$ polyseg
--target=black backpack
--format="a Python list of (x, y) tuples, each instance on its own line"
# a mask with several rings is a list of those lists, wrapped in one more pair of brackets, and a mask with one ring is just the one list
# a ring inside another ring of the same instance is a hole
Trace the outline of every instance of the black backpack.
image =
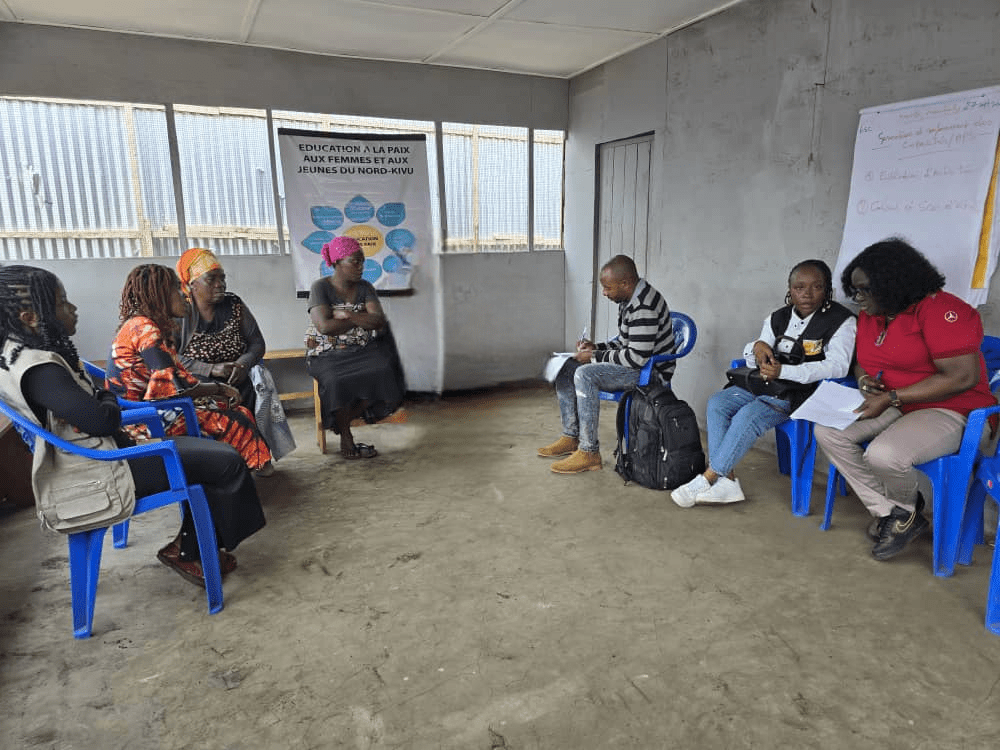
[[(694, 412), (687, 403), (677, 398), (670, 388), (654, 384), (634, 388), (619, 401), (617, 416), (616, 472), (628, 482), (633, 482), (652, 489), (669, 490), (686, 483), (705, 470), (705, 457), (702, 449), (699, 429)], [(630, 396), (629, 423), (625, 424), (626, 404)], [(626, 429), (628, 437), (626, 450), (623, 446)]]

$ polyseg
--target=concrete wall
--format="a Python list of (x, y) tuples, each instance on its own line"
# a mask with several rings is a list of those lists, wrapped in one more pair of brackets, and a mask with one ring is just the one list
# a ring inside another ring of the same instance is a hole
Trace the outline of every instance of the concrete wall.
[[(371, 62), (228, 45), (0, 22), (0, 94), (260, 108), (505, 125), (566, 130), (568, 83), (562, 80), (424, 65)], [(413, 296), (383, 298), (400, 347), (410, 390), (439, 393), (445, 387), (477, 387), (538, 376), (544, 352), (562, 346), (563, 277), (561, 253), (508, 255), (432, 256), (416, 272)], [(270, 348), (301, 347), (306, 318), (305, 301), (296, 299), (289, 257), (223, 257), (231, 289), (244, 298), (259, 321)], [(37, 262), (62, 277), (71, 299), (81, 307), (81, 327), (76, 339), (83, 357), (103, 359), (117, 322), (117, 305), (123, 279), (136, 263), (154, 261), (172, 265), (175, 258)], [(293, 391), (309, 387), (300, 363), (276, 366), (280, 386)], [(455, 309), (476, 323), (445, 326), (444, 309)], [(536, 331), (538, 312), (553, 320), (551, 331)], [(485, 314), (474, 310), (480, 300), (496, 301)], [(516, 352), (497, 363), (497, 352)], [(448, 286), (441, 286), (442, 270), (448, 272)]]
[[(655, 214), (651, 215), (649, 277), (674, 308), (692, 314), (700, 328), (696, 350), (678, 369), (674, 385), (702, 416), (708, 396), (722, 385), (728, 361), (758, 334), (763, 317), (783, 303), (788, 269), (798, 260), (818, 256), (833, 265), (840, 247), (859, 110), (871, 105), (1000, 84), (1000, 10), (993, 0), (969, 0), (947, 4), (929, 0), (749, 0), (571, 81), (566, 196), (567, 330), (578, 330), (589, 317), (592, 294), (594, 235), (594, 151), (599, 143), (649, 131), (655, 132), (653, 184)], [(993, 280), (990, 303), (980, 308), (988, 333), (1000, 333), (1000, 312), (994, 310), (998, 280)]]
[[(455, 255), (447, 257), (442, 269), (443, 312), (445, 349), (445, 390), (467, 389), (482, 385), (487, 374), (490, 383), (511, 382), (539, 376), (547, 358), (554, 350), (563, 350), (564, 312), (564, 255), (560, 252), (537, 252), (530, 254)], [(513, 326), (498, 338), (498, 325)]]
[(281, 109), (285, 110), (358, 115), (564, 129), (566, 122), (566, 81), (557, 79), (428, 65), (367, 61), (225, 44), (0, 22), (0, 94), (104, 99), (122, 101)]

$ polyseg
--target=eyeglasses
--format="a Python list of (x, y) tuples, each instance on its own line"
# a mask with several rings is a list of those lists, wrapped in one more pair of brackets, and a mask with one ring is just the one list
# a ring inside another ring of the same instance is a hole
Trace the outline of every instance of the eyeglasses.
[(858, 296), (871, 297), (872, 294), (870, 285), (860, 285), (858, 286), (853, 286), (849, 288), (850, 296), (853, 298), (857, 298)]

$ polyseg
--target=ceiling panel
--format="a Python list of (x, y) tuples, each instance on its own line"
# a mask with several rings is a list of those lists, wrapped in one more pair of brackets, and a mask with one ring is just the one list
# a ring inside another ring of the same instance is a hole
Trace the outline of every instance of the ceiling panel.
[(107, 0), (6, 0), (17, 19), (31, 23), (56, 24), (199, 39), (234, 40), (240, 29), (246, 10), (247, 0), (130, 0), (120, 3)]
[(614, 55), (620, 50), (637, 46), (657, 37), (653, 35), (613, 30), (593, 30), (509, 21), (497, 21), (467, 37), (433, 61), (439, 63), (475, 67), (491, 67), (516, 72), (534, 72), (542, 75), (568, 76), (595, 62)]
[(370, 3), (360, 4), (344, 0), (318, 3), (311, 0), (283, 0), (264, 3), (259, 10), (248, 43), (311, 51), (391, 60), (422, 61), (474, 27), (481, 20), (467, 15), (386, 6)]
[(430, 9), (488, 17), (505, 6), (511, 4), (509, 0), (366, 0), (374, 4), (401, 6), (405, 7)]
[(694, 18), (719, 7), (721, 0), (630, 0), (626, 2), (595, 2), (583, 3), (564, 0), (525, 0), (512, 8), (503, 16), (508, 19), (540, 22), (563, 25), (641, 31), (652, 33), (660, 33), (676, 27)]
[(0, 22), (36, 23), (254, 45), (312, 53), (409, 62), (422, 62), (569, 78), (697, 19), (743, 0), (0, 0)]

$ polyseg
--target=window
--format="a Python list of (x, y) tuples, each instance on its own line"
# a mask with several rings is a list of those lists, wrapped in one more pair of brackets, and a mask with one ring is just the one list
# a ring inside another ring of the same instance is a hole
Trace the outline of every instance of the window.
[(562, 248), (563, 177), (564, 157), (564, 131), (536, 130), (533, 133), (534, 216), (533, 237), (534, 250)]
[[(278, 150), (273, 156), (279, 172), (272, 177), (266, 110), (173, 106), (178, 164), (172, 163), (166, 106), (145, 104), (0, 96), (0, 261), (47, 259), (177, 256), (191, 246), (206, 246), (223, 255), (288, 254), (288, 228), (280, 245), (276, 213), (284, 213), (284, 187)], [(511, 252), (562, 247), (564, 132), (529, 129), (475, 124), (442, 123), (443, 185), (438, 185), (438, 152), (434, 122), (278, 111), (272, 113), (273, 127), (368, 133), (418, 133), (426, 135), (433, 247), (452, 252)], [(448, 233), (446, 248), (441, 243), (440, 189), (445, 191)], [(534, 205), (529, 205), (529, 146), (532, 150)], [(533, 221), (533, 236), (529, 238), (529, 214)]]
[(445, 178), (448, 224), (447, 251), (488, 252), (523, 251), (528, 249), (528, 129), (524, 128), (446, 123), (442, 126), (444, 144)]
[(177, 230), (164, 107), (149, 105), (0, 97), (0, 227), (0, 260), (15, 260), (152, 256), (176, 252)]
[(175, 117), (188, 247), (205, 247), (224, 255), (279, 254), (279, 249), (265, 110), (216, 109), (175, 105)]

